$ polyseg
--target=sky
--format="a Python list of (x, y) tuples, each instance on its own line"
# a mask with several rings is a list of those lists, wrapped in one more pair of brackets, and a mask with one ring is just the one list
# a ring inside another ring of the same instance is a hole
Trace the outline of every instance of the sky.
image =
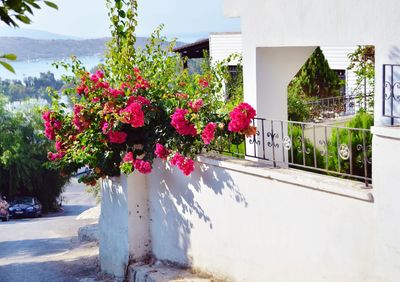
[[(225, 19), (223, 16), (223, 0), (203, 0), (199, 1), (189, 0), (139, 0), (139, 25), (137, 31), (137, 36), (147, 36), (161, 23), (165, 24), (164, 35), (170, 38), (176, 37), (180, 40), (189, 41), (206, 37), (208, 33), (212, 32), (235, 31), (240, 31), (240, 21), (237, 19)], [(110, 36), (109, 29), (109, 24), (105, 2), (105, 0), (53, 0), (59, 7), (58, 11), (46, 7), (36, 12), (32, 19), (33, 23), (27, 26), (21, 24), (21, 28), (35, 29), (60, 34), (83, 38), (88, 38), (105, 37)]]

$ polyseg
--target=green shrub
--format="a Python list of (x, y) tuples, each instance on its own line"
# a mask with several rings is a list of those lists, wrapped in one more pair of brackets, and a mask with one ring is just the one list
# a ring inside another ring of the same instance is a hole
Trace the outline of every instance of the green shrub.
[[(333, 131), (329, 141), (328, 151), (329, 153), (328, 165), (330, 170), (360, 176), (365, 176), (364, 153), (363, 149), (365, 141), (366, 155), (367, 159), (370, 160), (372, 153), (372, 134), (368, 131), (363, 131), (343, 129), (339, 129)], [(374, 121), (372, 115), (361, 110), (351, 121), (346, 124), (346, 127), (353, 128), (368, 129), (372, 126)], [(339, 157), (338, 151), (342, 145), (346, 145), (351, 153), (351, 163), (350, 161), (350, 157), (346, 160)], [(371, 163), (367, 161), (367, 176), (371, 178)]]
[[(319, 149), (315, 147), (313, 143), (307, 138), (303, 136), (303, 131), (301, 125), (289, 125), (288, 131), (289, 135), (292, 139), (292, 149), (288, 151), (289, 163), (297, 164), (300, 165), (304, 165), (304, 158), (305, 160), (305, 165), (309, 167), (315, 167), (320, 168), (324, 168), (324, 159)], [(304, 151), (303, 149), (303, 145), (302, 138), (304, 138)], [(315, 149), (315, 161), (314, 158), (314, 147)], [(313, 170), (311, 169), (303, 169), (306, 170)]]
[(292, 121), (300, 121), (300, 122), (309, 120), (311, 116), (311, 112), (310, 107), (308, 103), (310, 100), (310, 98), (308, 98), (303, 95), (299, 94), (296, 92), (289, 92), (288, 95), (288, 119)]
[(59, 170), (49, 169), (43, 166), (47, 161), (47, 151), (53, 147), (55, 143), (47, 141), (41, 133), (43, 129), (40, 115), (38, 111), (26, 112), (11, 112), (5, 109), (5, 101), (0, 95), (0, 193), (11, 199), (17, 196), (36, 196), (43, 205), (43, 211), (46, 212), (53, 209), (56, 200), (63, 190), (64, 185), (68, 182), (69, 178), (61, 176)]

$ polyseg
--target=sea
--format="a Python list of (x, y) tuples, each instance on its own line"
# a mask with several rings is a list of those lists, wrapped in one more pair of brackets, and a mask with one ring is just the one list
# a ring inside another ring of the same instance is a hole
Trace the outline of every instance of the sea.
[[(10, 62), (16, 73), (10, 72), (1, 66), (0, 67), (0, 79), (4, 80), (5, 79), (22, 80), (26, 77), (38, 77), (41, 72), (47, 72), (49, 71), (53, 73), (57, 79), (60, 79), (62, 75), (71, 74), (66, 72), (64, 68), (55, 68), (52, 64), (59, 61), (71, 62), (71, 59), (59, 59), (49, 60), (40, 60), (20, 61)], [(78, 58), (83, 64), (86, 68), (89, 71), (100, 63), (103, 62), (104, 58), (99, 56), (90, 56), (86, 57), (82, 57)]]

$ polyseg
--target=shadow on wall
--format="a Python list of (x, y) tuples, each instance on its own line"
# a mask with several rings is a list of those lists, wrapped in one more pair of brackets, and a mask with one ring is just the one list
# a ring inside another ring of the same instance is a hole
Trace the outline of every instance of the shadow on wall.
[[(223, 169), (216, 168), (203, 164), (196, 163), (195, 171), (189, 177), (185, 176), (175, 167), (170, 167), (160, 162), (158, 166), (157, 174), (149, 178), (150, 184), (151, 231), (153, 246), (153, 252), (157, 259), (172, 261), (183, 266), (188, 266), (192, 265), (192, 259), (190, 253), (191, 244), (190, 240), (193, 227), (204, 229), (206, 231), (214, 228), (213, 221), (207, 214), (207, 208), (204, 208), (200, 203), (213, 205), (206, 200), (208, 199), (216, 200), (211, 195), (220, 196), (228, 194), (232, 200), (246, 207), (249, 205), (243, 195), (239, 191), (230, 175)], [(208, 206), (208, 208), (217, 208), (219, 213), (223, 213), (225, 209), (221, 206), (216, 207)], [(205, 236), (210, 233), (204, 233)]]
[(389, 60), (392, 61), (398, 62), (400, 59), (400, 48), (396, 46), (392, 46), (390, 50), (389, 56)]

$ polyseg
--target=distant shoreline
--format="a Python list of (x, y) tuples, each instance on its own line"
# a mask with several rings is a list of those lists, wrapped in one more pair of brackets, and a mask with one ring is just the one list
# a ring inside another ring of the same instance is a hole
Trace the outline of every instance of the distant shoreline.
[[(64, 68), (56, 68), (52, 66), (53, 63), (59, 61), (70, 61), (70, 58), (66, 58), (64, 59), (40, 59), (29, 61), (16, 61), (11, 63), (15, 70), (16, 74), (11, 73), (5, 69), (0, 67), (0, 79), (4, 80), (7, 79), (15, 80), (19, 80), (23, 81), (24, 77), (38, 77), (41, 72), (47, 72), (49, 71), (53, 73), (56, 79), (60, 79), (62, 75), (68, 74)], [(104, 61), (104, 57), (96, 56), (83, 56), (78, 58), (83, 64), (89, 72), (93, 67)]]

